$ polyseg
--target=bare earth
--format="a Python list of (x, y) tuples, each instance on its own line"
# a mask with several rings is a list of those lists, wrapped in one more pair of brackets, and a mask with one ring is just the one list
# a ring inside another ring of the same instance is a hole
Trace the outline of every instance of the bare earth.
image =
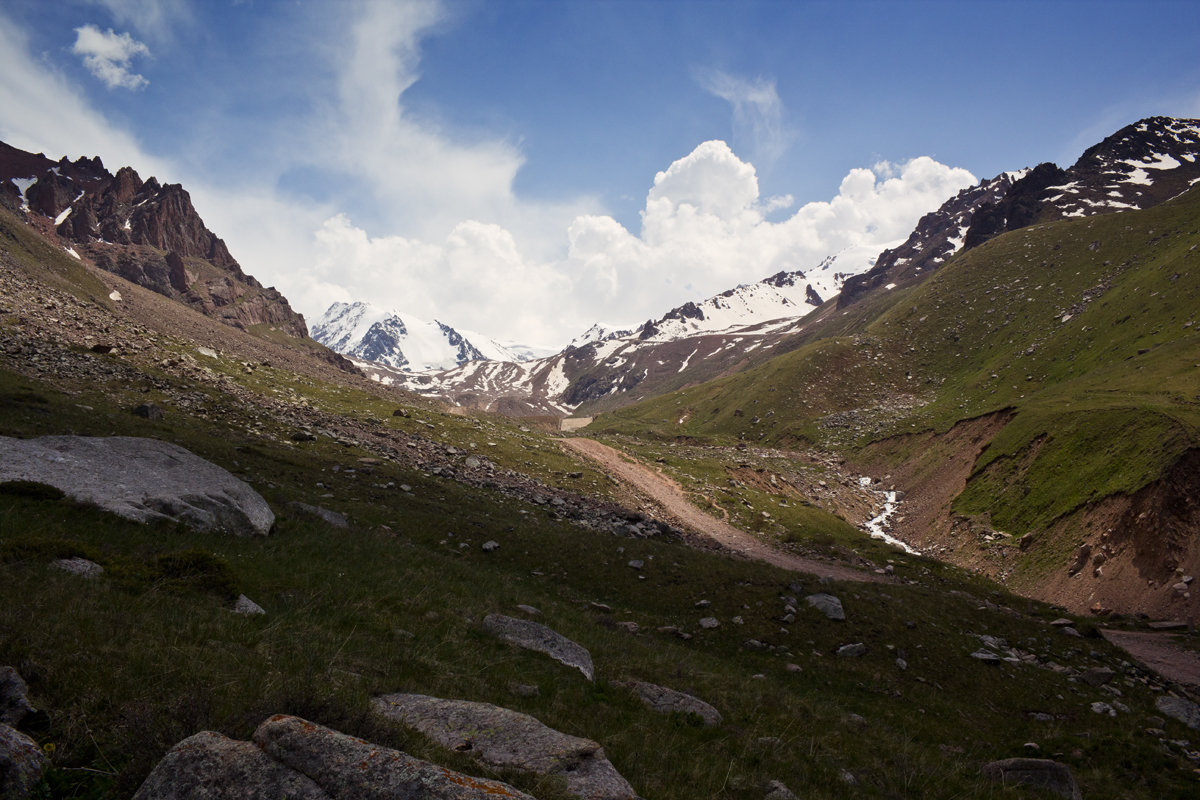
[(562, 439), (563, 446), (596, 462), (609, 475), (647, 497), (685, 527), (745, 557), (761, 561), (786, 569), (841, 580), (868, 582), (885, 580), (881, 576), (843, 564), (815, 560), (780, 551), (726, 522), (701, 511), (689, 501), (680, 487), (668, 477), (637, 462), (615, 449), (594, 440), (582, 438)]
[(1172, 634), (1153, 632), (1139, 632), (1105, 629), (1101, 631), (1106, 639), (1125, 650), (1142, 663), (1165, 678), (1190, 687), (1200, 689), (1200, 653), (1182, 648), (1174, 640)]

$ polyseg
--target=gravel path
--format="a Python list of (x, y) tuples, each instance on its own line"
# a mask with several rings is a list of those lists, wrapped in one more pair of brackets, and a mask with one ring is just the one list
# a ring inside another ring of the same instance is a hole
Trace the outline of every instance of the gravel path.
[(690, 502), (680, 487), (668, 477), (635, 461), (620, 451), (594, 440), (583, 438), (562, 439), (563, 446), (596, 462), (606, 473), (649, 498), (685, 527), (741, 555), (786, 569), (840, 580), (875, 582), (885, 580), (882, 576), (843, 564), (810, 559), (775, 549), (754, 536), (702, 511)]
[(1103, 628), (1102, 633), (1107, 640), (1125, 650), (1141, 663), (1167, 679), (1200, 690), (1200, 653), (1180, 647), (1171, 633), (1123, 631)]

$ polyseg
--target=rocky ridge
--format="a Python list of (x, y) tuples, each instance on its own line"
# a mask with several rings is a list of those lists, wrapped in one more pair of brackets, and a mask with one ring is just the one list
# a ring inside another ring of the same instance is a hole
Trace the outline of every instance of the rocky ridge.
[(304, 320), (276, 289), (265, 287), (243, 271), (222, 240), (205, 226), (186, 191), (180, 184), (161, 184), (153, 177), (144, 181), (133, 168), (123, 167), (113, 176), (98, 157), (55, 161), (0, 143), (0, 205), (17, 215), (76, 259), (85, 260), (156, 292), (189, 305), (207, 315), (243, 330), (262, 324), (302, 339), (309, 335)]

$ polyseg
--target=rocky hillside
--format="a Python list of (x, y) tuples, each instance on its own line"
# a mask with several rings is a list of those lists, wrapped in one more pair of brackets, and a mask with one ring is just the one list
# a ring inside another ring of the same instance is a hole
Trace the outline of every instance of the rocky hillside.
[(124, 166), (114, 175), (107, 171), (99, 158), (54, 161), (0, 143), (0, 203), (48, 238), (56, 239), (69, 254), (194, 308), (211, 317), (244, 330), (260, 325), (300, 338), (308, 337), (304, 320), (275, 288), (266, 288), (242, 270), (221, 239), (208, 230), (194, 208), (187, 190), (177, 184), (160, 184), (153, 176), (144, 182), (134, 169)]
[(922, 278), (959, 250), (969, 250), (1006, 231), (1013, 231), (1038, 222), (1152, 207), (1179, 195), (1200, 181), (1200, 120), (1153, 117), (1128, 125), (1089, 149), (1066, 171), (1049, 162), (1017, 173), (1008, 173), (964, 192), (955, 200), (923, 219), (905, 247), (882, 254), (872, 270), (849, 281), (838, 300), (840, 308), (859, 300), (867, 291), (890, 285), (907, 285)]

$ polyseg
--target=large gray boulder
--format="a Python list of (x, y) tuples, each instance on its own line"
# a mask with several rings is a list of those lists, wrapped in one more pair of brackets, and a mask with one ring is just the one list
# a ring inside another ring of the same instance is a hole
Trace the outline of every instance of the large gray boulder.
[(1081, 792), (1068, 766), (1050, 759), (1018, 758), (1011, 758), (988, 763), (982, 769), (982, 774), (991, 780), (1006, 785), (1026, 785), (1052, 792), (1070, 800), (1081, 800)]
[(564, 734), (545, 725), (532, 716), (485, 703), (445, 699), (413, 694), (393, 694), (375, 698), (370, 706), (376, 713), (413, 728), (447, 749), (463, 752), (487, 765), (563, 777), (569, 793), (585, 800), (634, 800), (638, 795), (606, 758), (602, 747), (596, 742)]
[(1160, 712), (1169, 716), (1196, 730), (1200, 730), (1200, 705), (1187, 699), (1174, 695), (1163, 695), (1156, 700), (1156, 707)]
[(18, 726), (26, 716), (33, 714), (35, 710), (28, 700), (28, 687), (16, 669), (10, 666), (0, 666), (0, 724)]
[(663, 713), (677, 712), (698, 715), (706, 725), (713, 726), (721, 724), (722, 716), (712, 705), (691, 695), (672, 689), (641, 681), (630, 681), (622, 684), (636, 693), (644, 703), (654, 710)]
[(134, 800), (272, 800), (285, 797), (295, 800), (330, 800), (330, 795), (309, 778), (275, 761), (253, 743), (230, 739), (219, 733), (204, 730), (176, 744), (154, 768), (134, 796)]
[(296, 717), (276, 715), (259, 726), (251, 742), (235, 741), (215, 732), (203, 731), (179, 743), (160, 761), (134, 796), (134, 800), (359, 800), (491, 800), (498, 798), (533, 799), (501, 782), (467, 776), (358, 739)]
[(274, 523), (274, 514), (264, 499), (247, 484), (225, 470), (176, 445), (154, 439), (130, 437), (47, 436), (33, 439), (0, 438), (0, 481), (31, 481), (54, 486), (73, 498), (139, 522), (164, 519), (182, 522), (198, 529), (220, 531), (236, 535), (266, 535)]
[(817, 593), (806, 596), (805, 601), (811, 606), (822, 612), (828, 619), (841, 621), (845, 620), (846, 616), (842, 605), (840, 599), (827, 593)]
[(504, 783), (471, 777), (412, 757), (399, 751), (378, 746), (292, 716), (276, 715), (260, 725), (252, 738), (262, 751), (281, 764), (311, 779), (336, 800), (491, 800), (495, 798), (532, 798)]
[(592, 659), (587, 649), (547, 627), (538, 623), (497, 614), (490, 614), (483, 620), (483, 630), (488, 633), (518, 646), (545, 654), (565, 665), (579, 669), (590, 682), (594, 677), (594, 669)]
[(26, 797), (39, 781), (47, 760), (37, 743), (24, 734), (6, 724), (0, 724), (0, 798), (7, 800), (19, 800)]

